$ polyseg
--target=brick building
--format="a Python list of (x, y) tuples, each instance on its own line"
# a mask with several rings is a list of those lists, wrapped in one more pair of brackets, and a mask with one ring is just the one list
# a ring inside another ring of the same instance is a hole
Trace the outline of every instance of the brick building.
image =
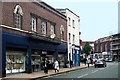
[(43, 66), (42, 62), (48, 59), (51, 66), (53, 62), (56, 59), (58, 59), (61, 63), (64, 62), (67, 56), (67, 23), (66, 16), (65, 16), (49, 5), (44, 2), (40, 2), (36, 1), (34, 2), (4, 2), (0, 4), (0, 6), (2, 14), (0, 13), (2, 16), (0, 20), (0, 38), (1, 36), (0, 45), (1, 50), (0, 55), (0, 59), (1, 63), (0, 68), (1, 72), (0, 73), (1, 74), (0, 77), (3, 77), (7, 75), (8, 74), (18, 73), (23, 72), (30, 73), (34, 71), (38, 71), (42, 70)]
[(120, 61), (120, 33), (112, 35), (112, 41), (111, 46), (111, 50), (113, 54), (113, 60), (118, 61)]
[(112, 40), (112, 36), (108, 36), (108, 37), (101, 38), (95, 41), (94, 44), (94, 52), (99, 54), (100, 55), (104, 55), (102, 56), (107, 57), (112, 58), (112, 54), (111, 49), (112, 45), (111, 47)]

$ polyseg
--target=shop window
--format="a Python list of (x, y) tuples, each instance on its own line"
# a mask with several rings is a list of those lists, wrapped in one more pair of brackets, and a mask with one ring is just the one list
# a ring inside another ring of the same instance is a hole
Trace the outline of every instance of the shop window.
[(23, 14), (22, 9), (18, 4), (15, 8), (14, 13), (14, 24), (15, 28), (17, 28), (21, 29), (22, 21), (22, 16)]
[(10, 54), (6, 56), (6, 71), (7, 75), (9, 73), (15, 73), (24, 72), (25, 70), (25, 56), (21, 55), (14, 55), (16, 54), (12, 55), (10, 55)]
[(41, 64), (40, 66), (41, 61), (41, 57), (39, 53), (40, 52), (33, 52), (32, 55), (32, 71), (37, 71), (41, 70)]

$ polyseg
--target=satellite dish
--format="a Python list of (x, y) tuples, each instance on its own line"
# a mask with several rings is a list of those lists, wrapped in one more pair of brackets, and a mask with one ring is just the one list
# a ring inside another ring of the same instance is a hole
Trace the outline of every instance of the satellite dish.
[(50, 37), (52, 39), (56, 38), (55, 37), (55, 34), (51, 34)]

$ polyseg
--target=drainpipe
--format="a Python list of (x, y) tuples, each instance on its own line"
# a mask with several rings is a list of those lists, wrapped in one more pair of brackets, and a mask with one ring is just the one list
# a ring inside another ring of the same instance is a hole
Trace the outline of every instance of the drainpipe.
[(2, 78), (2, 29), (0, 25), (0, 78)]

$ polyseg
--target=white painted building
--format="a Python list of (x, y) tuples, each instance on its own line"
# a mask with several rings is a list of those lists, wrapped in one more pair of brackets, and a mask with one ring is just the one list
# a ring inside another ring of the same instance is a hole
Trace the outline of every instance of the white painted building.
[(80, 38), (79, 34), (80, 30), (80, 17), (73, 12), (67, 8), (65, 9), (56, 9), (59, 11), (65, 15), (66, 15), (67, 21), (67, 37), (68, 51), (68, 61), (71, 60), (73, 61), (73, 63), (75, 66), (80, 65), (80, 56), (79, 58), (80, 54)]

